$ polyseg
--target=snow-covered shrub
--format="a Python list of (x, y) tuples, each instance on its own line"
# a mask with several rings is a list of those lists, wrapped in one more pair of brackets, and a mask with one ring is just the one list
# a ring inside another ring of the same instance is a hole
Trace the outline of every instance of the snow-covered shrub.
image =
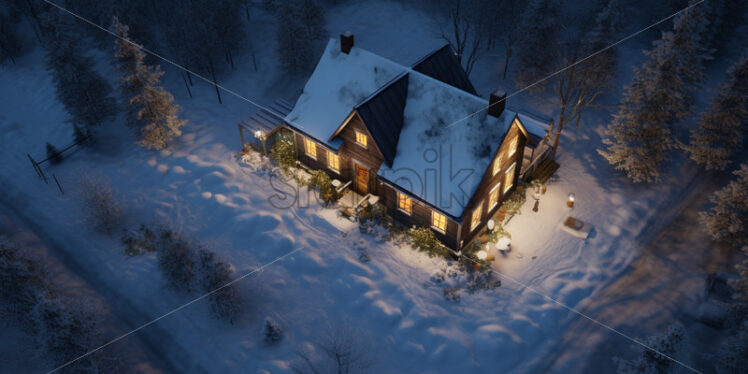
[(506, 198), (499, 209), (506, 211), (507, 217), (511, 217), (515, 215), (520, 214), (521, 208), (525, 201), (526, 197), (523, 191), (519, 191), (519, 189), (515, 189), (509, 196), (507, 199)]
[(734, 332), (723, 341), (716, 355), (715, 361), (717, 372), (723, 374), (740, 374), (745, 373), (746, 368), (745, 364), (745, 360), (748, 355), (748, 320), (744, 320), (734, 331)]
[[(22, 329), (34, 334), (37, 349), (56, 367), (67, 363), (104, 343), (96, 329), (97, 316), (94, 309), (82, 305), (74, 304), (68, 299), (60, 298), (43, 276), (44, 271), (39, 263), (32, 258), (21, 255), (17, 248), (0, 243), (0, 299), (2, 308), (14, 316)], [(122, 371), (119, 359), (110, 352), (96, 352), (58, 370), (62, 373), (117, 373)]]
[(132, 256), (138, 255), (144, 253), (156, 251), (156, 234), (149, 228), (142, 223), (138, 229), (126, 231), (121, 239), (122, 243), (126, 246), (125, 251), (126, 254)]
[(291, 168), (295, 166), (296, 158), (294, 144), (290, 139), (281, 139), (274, 143), (270, 150), (269, 157), (279, 165), (284, 174), (288, 175)]
[(618, 357), (614, 358), (618, 368), (617, 373), (667, 373), (676, 364), (669, 358), (664, 356), (674, 357), (681, 349), (683, 338), (685, 332), (684, 328), (679, 322), (670, 326), (665, 333), (648, 337), (644, 339), (643, 344), (657, 351), (657, 352), (645, 348), (639, 345), (633, 346), (637, 351), (636, 357), (632, 360), (625, 360)]
[(48, 282), (41, 276), (42, 270), (39, 264), (31, 258), (23, 255), (19, 249), (8, 244), (0, 242), (0, 286), (0, 293), (1, 307), (19, 319), (22, 325), (28, 325), (27, 319), (31, 310), (35, 307), (48, 291)]
[(195, 273), (195, 263), (197, 259), (197, 253), (188, 242), (170, 230), (165, 230), (160, 233), (157, 255), (159, 267), (163, 274), (168, 286), (173, 289), (190, 291), (193, 287), (193, 280)]
[(455, 287), (454, 288), (450, 287), (443, 289), (443, 294), (444, 298), (448, 301), (455, 302), (459, 302), (460, 300), (460, 289)]
[(728, 242), (737, 247), (748, 245), (748, 164), (741, 164), (739, 170), (732, 172), (738, 177), (722, 189), (715, 192), (710, 201), (715, 204), (709, 211), (703, 212), (699, 216), (714, 240)]
[(216, 260), (214, 253), (202, 248), (198, 255), (197, 272), (199, 279), (201, 290), (204, 292), (212, 292), (208, 298), (211, 305), (211, 310), (217, 318), (226, 320), (233, 324), (241, 311), (241, 307), (242, 302), (240, 298), (232, 276), (233, 270), (230, 264)]
[(309, 181), (309, 185), (314, 188), (319, 192), (321, 200), (326, 206), (335, 202), (338, 198), (336, 190), (332, 184), (332, 180), (327, 173), (321, 170), (315, 170), (311, 172), (311, 176)]
[(437, 239), (433, 231), (427, 227), (412, 226), (408, 231), (408, 236), (410, 240), (410, 244), (417, 250), (426, 252), (431, 257), (441, 256), (445, 257), (449, 255), (450, 251)]
[(281, 340), (283, 335), (283, 331), (279, 324), (275, 321), (267, 317), (265, 327), (265, 342), (269, 344), (275, 343)]
[(304, 349), (297, 352), (297, 359), (291, 365), (291, 370), (297, 374), (339, 373), (344, 374), (365, 373), (373, 369), (375, 362), (372, 352), (373, 348), (368, 339), (362, 331), (351, 327), (338, 325), (328, 327), (318, 342), (314, 343), (314, 349)]
[(101, 177), (90, 175), (84, 175), (78, 180), (79, 194), (82, 202), (89, 215), (89, 219), (96, 229), (110, 235), (120, 226), (123, 218), (123, 212), (121, 207), (115, 196), (114, 192), (109, 183)]

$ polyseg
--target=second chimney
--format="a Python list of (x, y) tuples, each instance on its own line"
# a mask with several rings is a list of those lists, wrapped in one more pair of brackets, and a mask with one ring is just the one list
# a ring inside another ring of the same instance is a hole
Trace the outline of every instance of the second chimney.
[(340, 47), (342, 52), (348, 55), (350, 51), (354, 45), (354, 36), (350, 31), (346, 31), (346, 32), (340, 35)]
[(490, 96), (489, 101), (488, 114), (495, 117), (500, 117), (504, 110), (506, 105), (506, 92), (500, 89), (495, 90)]

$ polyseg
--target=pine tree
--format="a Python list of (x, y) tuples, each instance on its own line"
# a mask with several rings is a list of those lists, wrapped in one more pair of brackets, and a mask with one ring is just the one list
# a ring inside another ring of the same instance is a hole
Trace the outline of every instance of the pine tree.
[(723, 84), (718, 94), (713, 100), (709, 110), (700, 117), (698, 128), (691, 133), (690, 145), (685, 148), (693, 160), (705, 166), (706, 170), (725, 170), (736, 151), (745, 146), (745, 135), (748, 131), (748, 53), (743, 58), (729, 69), (727, 82)]
[(306, 68), (313, 63), (315, 54), (314, 43), (320, 39), (325, 33), (325, 26), (324, 9), (314, 0), (303, 0), (299, 2), (288, 1), (278, 5), (276, 12), (276, 30), (277, 52), (282, 65), (286, 70), (295, 71)]
[(674, 30), (670, 32), (663, 32), (662, 38), (653, 43), (654, 49), (644, 52), (648, 59), (640, 69), (635, 69), (635, 76), (631, 86), (626, 88), (625, 96), (607, 131), (603, 143), (607, 146), (607, 150), (598, 150), (616, 169), (624, 171), (635, 182), (652, 182), (658, 180), (661, 164), (665, 161), (676, 144), (670, 127), (690, 113), (693, 100), (693, 92), (703, 77), (702, 67), (703, 61), (710, 58), (709, 51), (702, 45), (699, 35), (703, 30), (706, 23), (698, 8), (694, 7), (679, 15), (674, 22)]
[[(523, 16), (521, 25), (522, 35), (517, 47), (518, 69), (514, 80), (519, 87), (528, 87), (550, 74), (555, 67), (555, 44), (558, 38), (557, 30), (559, 26), (558, 19), (558, 12), (559, 4), (554, 0), (533, 0), (528, 4)], [(545, 84), (542, 82), (527, 89), (530, 92), (540, 92), (545, 88)]]
[(744, 258), (742, 262), (735, 264), (735, 269), (738, 275), (738, 278), (729, 280), (728, 282), (731, 287), (735, 290), (734, 297), (736, 299), (743, 303), (748, 303), (748, 246), (743, 246), (741, 250)]
[(111, 95), (111, 87), (101, 75), (93, 69), (94, 60), (83, 52), (78, 44), (79, 36), (66, 18), (62, 18), (54, 11), (49, 11), (42, 16), (42, 33), (45, 39), (46, 60), (47, 68), (51, 72), (53, 82), (58, 98), (70, 115), (73, 126), (84, 126), (90, 129), (99, 125), (115, 116), (117, 112), (116, 101)]
[[(157, 67), (148, 66), (144, 62), (145, 55), (139, 46), (121, 39), (116, 40), (116, 55), (121, 72), (121, 82), (124, 95), (129, 98), (128, 105), (128, 121), (131, 125), (140, 126), (141, 138), (139, 144), (148, 148), (162, 149), (168, 146), (168, 142), (175, 137), (181, 135), (181, 127), (185, 125), (187, 121), (178, 118), (179, 105), (173, 103), (173, 96), (158, 85), (163, 72)], [(113, 27), (116, 34), (122, 38), (128, 40), (128, 28), (115, 18)]]
[(714, 240), (728, 242), (736, 246), (748, 245), (748, 164), (742, 164), (739, 169), (733, 172), (737, 177), (721, 190), (716, 191), (710, 200), (714, 205), (710, 210), (701, 213), (700, 217), (703, 223)]
[(15, 59), (20, 55), (22, 48), (22, 43), (18, 32), (18, 28), (20, 21), (20, 13), (13, 8), (10, 7), (6, 9), (0, 9), (0, 65), (9, 60), (15, 65)]

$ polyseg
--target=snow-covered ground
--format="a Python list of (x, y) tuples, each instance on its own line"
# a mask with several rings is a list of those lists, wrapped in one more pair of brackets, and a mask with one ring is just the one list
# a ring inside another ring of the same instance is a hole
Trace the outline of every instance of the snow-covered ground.
[[(56, 249), (86, 271), (87, 281), (125, 301), (118, 306), (134, 328), (190, 300), (191, 296), (165, 289), (153, 255), (127, 257), (119, 240), (93, 232), (76, 197), (76, 179), (87, 173), (109, 179), (125, 209), (127, 227), (163, 221), (206, 244), (243, 274), (301, 247), (298, 252), (243, 280), (239, 286), (248, 303), (247, 311), (235, 326), (211, 318), (206, 303), (197, 303), (148, 327), (172, 367), (181, 372), (286, 372), (297, 351), (312, 346), (329, 326), (343, 325), (360, 332), (362, 343), (378, 363), (374, 373), (531, 372), (547, 367), (546, 356), (581, 318), (515, 283), (505, 280), (500, 288), (470, 294), (463, 291), (459, 304), (444, 299), (441, 286), (430, 281), (431, 274), (447, 266), (443, 260), (429, 258), (406, 247), (380, 241), (336, 220), (331, 211), (315, 204), (278, 209), (267, 170), (238, 162), (234, 156), (239, 147), (236, 124), (256, 109), (236, 97), (225, 95), (223, 105), (218, 105), (213, 87), (197, 82), (190, 100), (176, 71), (168, 69), (164, 79), (189, 122), (182, 137), (165, 152), (146, 151), (134, 144), (134, 137), (117, 122), (102, 130), (103, 138), (95, 148), (81, 150), (58, 166), (44, 167), (48, 175), (56, 174), (66, 192), (62, 197), (53, 183), (45, 184), (34, 174), (26, 154), (42, 159), (46, 140), (58, 146), (70, 143), (71, 133), (37, 49), (0, 72), (0, 137), (0, 187), (1, 199), (62, 244)], [(640, 244), (667, 222), (659, 212), (674, 213), (667, 209), (681, 199), (695, 176), (694, 168), (680, 167), (656, 187), (632, 186), (593, 151), (600, 146), (600, 126), (609, 119), (607, 110), (592, 112), (580, 128), (568, 127), (562, 140), (558, 176), (541, 199), (539, 213), (532, 212), (532, 198), (507, 227), (512, 236), (513, 253), (495, 261), (494, 268), (572, 307), (584, 309), (585, 303), (615, 281), (640, 253)], [(337, 6), (327, 13), (330, 34), (350, 29), (356, 36), (356, 44), (398, 62), (409, 63), (441, 44), (434, 26), (423, 14), (401, 3), (372, 1)], [(254, 33), (259, 71), (253, 72), (249, 56), (239, 57), (237, 70), (218, 79), (227, 87), (266, 104), (279, 97), (292, 101), (307, 77), (286, 75), (275, 69), (272, 38)], [(555, 227), (569, 212), (564, 203), (569, 191), (578, 197), (572, 214), (596, 227), (587, 242), (570, 236)], [(471, 75), (481, 95), (494, 89), (503, 66), (482, 62)], [(271, 347), (263, 343), (264, 318), (277, 319), (285, 330), (283, 341)], [(519, 95), (517, 104), (551, 116), (556, 104), (549, 99)], [(621, 48), (626, 69), (639, 63), (647, 39)], [(273, 23), (258, 16), (255, 25), (270, 34)], [(584, 360), (588, 352), (579, 350), (563, 357), (567, 361)], [(118, 75), (101, 57), (102, 71), (114, 81)], [(368, 251), (372, 262), (359, 262), (361, 250)], [(648, 333), (627, 327), (627, 334), (638, 336)], [(105, 349), (117, 353), (117, 344)], [(620, 79), (628, 82), (629, 70)]]

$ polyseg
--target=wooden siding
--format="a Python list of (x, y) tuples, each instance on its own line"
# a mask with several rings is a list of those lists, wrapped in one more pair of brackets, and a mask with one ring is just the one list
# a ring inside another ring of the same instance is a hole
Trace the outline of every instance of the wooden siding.
[[(341, 127), (338, 136), (344, 141), (337, 152), (339, 159), (339, 171), (329, 169), (327, 156), (328, 148), (318, 143), (317, 140), (295, 132), (295, 146), (298, 160), (309, 168), (325, 170), (331, 177), (345, 182), (355, 180), (355, 172), (354, 161), (369, 169), (368, 193), (377, 194), (376, 174), (383, 160), (382, 156), (369, 132), (359, 116), (354, 113), (347, 124)], [(310, 139), (316, 143), (316, 159), (307, 155), (304, 143), (305, 138)], [(365, 134), (369, 137), (365, 148), (356, 143), (355, 134), (356, 130)]]
[[(499, 149), (494, 158), (498, 155), (507, 152), (511, 142), (514, 137), (518, 137), (518, 147), (516, 152), (510, 157), (505, 158), (499, 171), (493, 176), (493, 160), (485, 172), (481, 182), (466, 207), (462, 219), (463, 223), (460, 238), (464, 245), (470, 242), (474, 237), (483, 228), (490, 217), (500, 208), (501, 204), (509, 194), (511, 194), (517, 185), (525, 146), (527, 139), (525, 135), (517, 125), (513, 123), (506, 135)], [(504, 172), (516, 162), (518, 162), (516, 168), (513, 183), (513, 187), (505, 193), (503, 184)], [(498, 203), (492, 210), (488, 205), (488, 201), (490, 192), (497, 183), (502, 184), (499, 188), (499, 196)], [(481, 222), (476, 228), (471, 230), (470, 222), (474, 209), (480, 205), (482, 211)]]
[[(340, 159), (341, 176), (346, 180), (355, 180), (355, 172), (354, 161), (369, 169), (368, 193), (378, 194), (376, 183), (376, 174), (383, 160), (383, 157), (372, 137), (360, 117), (355, 113), (340, 131), (337, 137), (341, 138), (343, 142), (338, 151)], [(368, 138), (366, 148), (356, 143), (355, 131), (364, 133)]]
[[(408, 227), (415, 225), (420, 226), (431, 227), (431, 214), (434, 209), (430, 206), (411, 196), (406, 193), (412, 200), (412, 213), (408, 214), (398, 209), (398, 199), (397, 195), (398, 191), (388, 183), (383, 181), (379, 181), (379, 191), (380, 201), (385, 207), (387, 212), (395, 221)], [(447, 227), (444, 233), (432, 228), (437, 238), (448, 247), (457, 250), (458, 248), (458, 241), (457, 237), (459, 230), (459, 224), (451, 219), (446, 214), (439, 212), (441, 214), (446, 216)]]

